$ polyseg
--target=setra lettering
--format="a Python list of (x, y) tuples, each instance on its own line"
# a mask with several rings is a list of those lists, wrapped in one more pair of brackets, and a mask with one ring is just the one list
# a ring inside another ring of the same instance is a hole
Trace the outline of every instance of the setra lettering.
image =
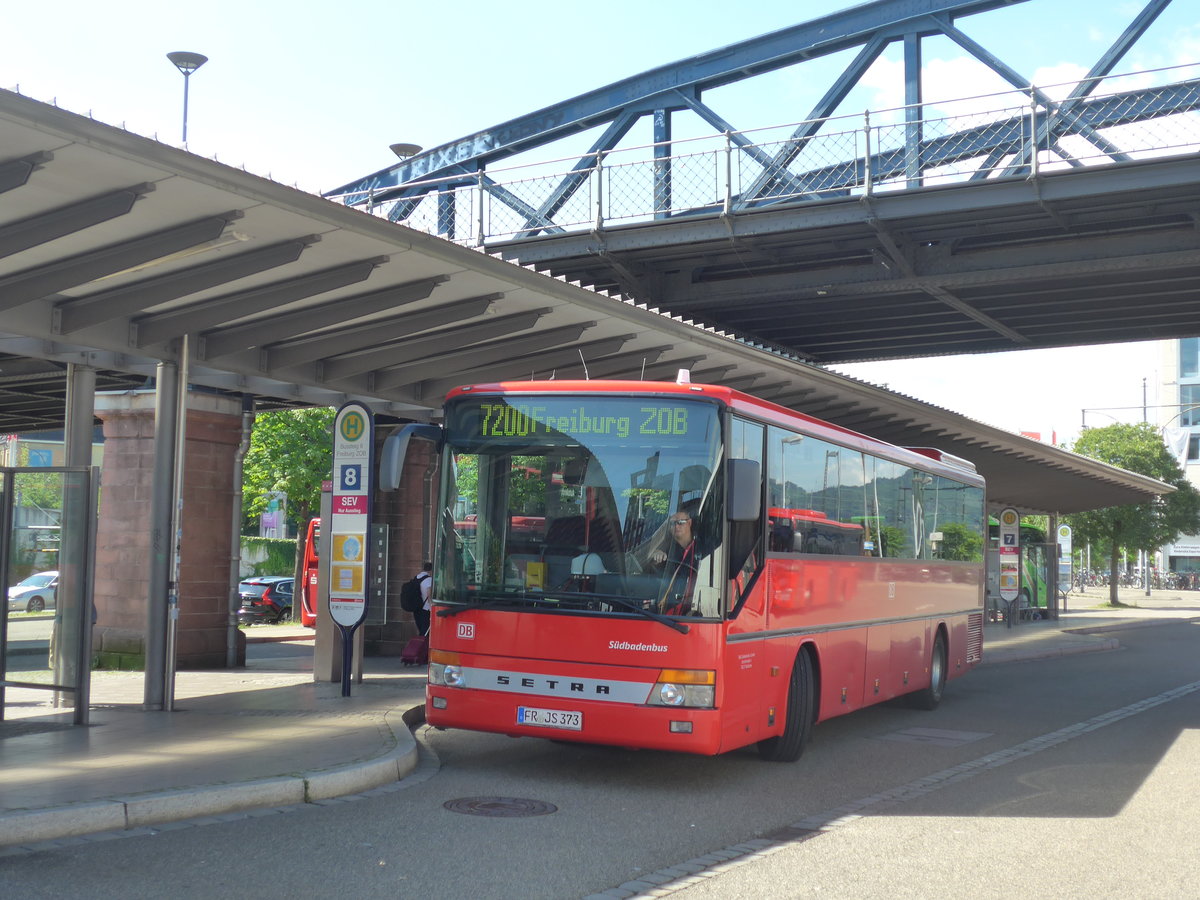
[(541, 677), (525, 675), (493, 673), (494, 683), (497, 687), (515, 687), (519, 690), (561, 695), (566, 694), (578, 694), (598, 696), (613, 696), (613, 685), (594, 682), (590, 683), (579, 681), (567, 681), (560, 677)]

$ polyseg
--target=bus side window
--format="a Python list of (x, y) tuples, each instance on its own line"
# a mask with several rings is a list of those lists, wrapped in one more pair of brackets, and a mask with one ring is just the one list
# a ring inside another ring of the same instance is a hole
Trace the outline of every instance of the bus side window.
[(773, 516), (769, 521), (770, 526), (769, 549), (775, 552), (792, 552), (794, 547), (795, 532), (789, 519), (785, 516)]

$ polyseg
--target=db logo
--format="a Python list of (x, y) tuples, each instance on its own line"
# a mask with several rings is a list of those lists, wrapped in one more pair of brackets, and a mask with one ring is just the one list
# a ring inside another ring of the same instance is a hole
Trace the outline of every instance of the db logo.
[(457, 623), (457, 637), (461, 639), (473, 639), (475, 635), (475, 628), (474, 623), (468, 622)]

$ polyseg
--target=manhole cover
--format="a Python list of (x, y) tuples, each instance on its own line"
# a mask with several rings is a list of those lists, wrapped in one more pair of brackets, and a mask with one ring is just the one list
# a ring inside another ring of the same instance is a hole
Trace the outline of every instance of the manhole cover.
[(473, 797), (446, 801), (442, 806), (451, 811), (466, 814), (493, 817), (525, 817), (549, 814), (557, 811), (557, 807), (552, 804), (531, 799), (498, 797)]
[(981, 740), (992, 736), (992, 733), (958, 731), (924, 728), (911, 728), (882, 736), (883, 740), (904, 742), (923, 743), (944, 747), (955, 747)]

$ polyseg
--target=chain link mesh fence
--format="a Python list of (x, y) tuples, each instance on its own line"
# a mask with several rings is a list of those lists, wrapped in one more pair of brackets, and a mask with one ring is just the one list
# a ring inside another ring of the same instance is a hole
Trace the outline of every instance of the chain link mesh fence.
[(958, 99), (760, 129), (586, 155), (570, 169), (567, 161), (487, 170), (474, 177), (409, 183), (403, 189), (408, 196), (379, 203), (362, 193), (338, 199), (417, 229), (470, 245), (541, 234), (583, 230), (707, 212), (732, 212), (777, 204), (1034, 174), (1200, 151), (1200, 64), (1060, 85)]

